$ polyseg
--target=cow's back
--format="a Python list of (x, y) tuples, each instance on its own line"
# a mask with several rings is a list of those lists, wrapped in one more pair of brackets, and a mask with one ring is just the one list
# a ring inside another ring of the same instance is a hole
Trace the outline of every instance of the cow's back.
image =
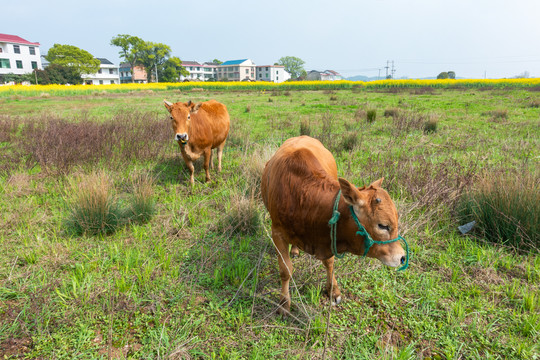
[(317, 193), (329, 188), (338, 188), (337, 173), (337, 166), (331, 153), (317, 140), (307, 136), (302, 136), (289, 139), (280, 147), (272, 158), (268, 161), (262, 175), (261, 190), (263, 201), (271, 216), (273, 223), (280, 223), (284, 225), (291, 221), (299, 225), (309, 220), (313, 205), (317, 200)]
[(203, 103), (199, 111), (203, 110), (204, 117), (204, 121), (211, 131), (212, 137), (212, 148), (214, 148), (225, 141), (228, 135), (229, 130), (230, 126), (230, 120), (229, 115), (227, 109), (225, 105), (214, 100), (210, 100)]

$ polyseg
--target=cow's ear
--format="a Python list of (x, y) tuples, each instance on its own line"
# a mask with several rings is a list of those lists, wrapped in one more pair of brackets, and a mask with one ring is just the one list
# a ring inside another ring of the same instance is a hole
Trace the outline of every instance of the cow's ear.
[(193, 108), (192, 106), (191, 113), (196, 113), (200, 108), (202, 104), (203, 103), (197, 103)]
[(365, 205), (365, 200), (360, 192), (355, 186), (345, 179), (339, 178), (338, 180), (340, 185), (341, 191), (346, 203), (353, 206), (359, 206), (361, 207)]
[(173, 105), (172, 103), (166, 100), (164, 100), (164, 104), (168, 111), (170, 112)]
[(192, 101), (190, 99), (186, 104), (187, 107), (190, 107), (192, 105)]
[(375, 181), (371, 184), (368, 186), (373, 188), (376, 187), (381, 187), (382, 183), (384, 179), (384, 177), (381, 178)]

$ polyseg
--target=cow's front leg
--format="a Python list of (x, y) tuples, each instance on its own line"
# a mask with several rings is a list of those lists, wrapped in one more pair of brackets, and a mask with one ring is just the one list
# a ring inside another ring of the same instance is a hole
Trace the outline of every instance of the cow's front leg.
[(334, 269), (334, 258), (333, 256), (330, 258), (325, 260), (321, 260), (325, 267), (327, 272), (327, 276), (326, 289), (332, 303), (333, 305), (341, 303), (341, 295), (339, 287), (333, 273)]
[(210, 147), (204, 150), (204, 166), (206, 177), (206, 182), (208, 182), (212, 179), (210, 179), (209, 169), (211, 158), (212, 153), (210, 152), (212, 151)]
[(194, 166), (192, 160), (188, 157), (182, 153), (183, 158), (190, 172), (190, 184), (193, 185), (194, 185)]

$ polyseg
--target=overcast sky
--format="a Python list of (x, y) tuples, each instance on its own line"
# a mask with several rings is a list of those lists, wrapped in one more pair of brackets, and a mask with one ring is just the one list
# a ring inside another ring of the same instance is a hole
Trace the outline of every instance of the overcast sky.
[(396, 78), (404, 77), (417, 78), (435, 76), (442, 71), (455, 70), (457, 77), (474, 78), (491, 78), (512, 77), (527, 71), (534, 77), (540, 77), (540, 0), (298, 0), (259, 1), (255, 0), (198, 0), (184, 1), (96, 0), (83, 2), (76, 0), (2, 0), (1, 6), (0, 33), (16, 35), (33, 42), (39, 42), (42, 55), (55, 43), (74, 45), (88, 51), (96, 57), (105, 57), (117, 65), (120, 61), (117, 48), (110, 45), (110, 39), (119, 34), (135, 35), (147, 41), (163, 43), (171, 47), (173, 55), (183, 60), (210, 61), (216, 58), (222, 61), (249, 58), (259, 65), (273, 64), (283, 56), (296, 56), (305, 61), (305, 70), (336, 70), (346, 77), (356, 75), (385, 76), (387, 61), (394, 61)]

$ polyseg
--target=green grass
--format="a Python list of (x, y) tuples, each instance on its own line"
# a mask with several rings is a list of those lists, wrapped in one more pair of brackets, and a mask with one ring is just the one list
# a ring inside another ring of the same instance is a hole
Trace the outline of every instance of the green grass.
[[(405, 88), (391, 93), (366, 89), (333, 90), (332, 97), (321, 91), (299, 91), (291, 88), (288, 93), (256, 91), (204, 91), (174, 90), (64, 97), (53, 95), (34, 99), (10, 96), (1, 98), (0, 137), (0, 358), (147, 358), (258, 359), (271, 357), (297, 359), (328, 358), (366, 359), (533, 358), (539, 354), (540, 258), (536, 252), (517, 252), (505, 246), (488, 243), (482, 233), (463, 237), (458, 232), (457, 200), (474, 189), (478, 175), (510, 173), (518, 180), (531, 176), (537, 184), (540, 109), (529, 105), (539, 99), (538, 92), (517, 89), (413, 91)], [(374, 260), (349, 255), (336, 262), (336, 274), (344, 302), (331, 310), (328, 327), (328, 297), (324, 294), (325, 272), (321, 262), (304, 254), (293, 260), (295, 271), (291, 291), (293, 316), (285, 319), (275, 314), (280, 290), (276, 253), (268, 236), (271, 224), (259, 197), (260, 177), (264, 164), (283, 141), (306, 131), (323, 141), (336, 157), (339, 174), (359, 186), (382, 177), (400, 212), (400, 232), (407, 238), (411, 252), (409, 270), (397, 273)], [(212, 173), (213, 182), (205, 183), (201, 162), (196, 163), (195, 186), (190, 186), (188, 172), (171, 137), (163, 98), (173, 101), (216, 99), (226, 104), (231, 116), (231, 134), (225, 149), (222, 174)], [(131, 207), (136, 215), (106, 235), (72, 234), (65, 224), (70, 196), (79, 193), (80, 180), (98, 172), (106, 174), (124, 216)], [(72, 132), (94, 123), (92, 137), (106, 129), (116, 136), (113, 150), (95, 141), (88, 156), (70, 153), (69, 148), (85, 149), (83, 141), (64, 146), (31, 143), (29, 123), (45, 123), (53, 114), (66, 123), (77, 123)], [(406, 120), (422, 120), (400, 132), (393, 118), (381, 116), (389, 108), (409, 116)], [(424, 119), (437, 119), (436, 132), (424, 133)], [(379, 113), (370, 124), (365, 119), (370, 108)], [(506, 117), (493, 118), (493, 112), (502, 110)], [(32, 157), (32, 150), (49, 156)], [(70, 154), (68, 167), (62, 153)], [(162, 122), (164, 134), (157, 134)]]

